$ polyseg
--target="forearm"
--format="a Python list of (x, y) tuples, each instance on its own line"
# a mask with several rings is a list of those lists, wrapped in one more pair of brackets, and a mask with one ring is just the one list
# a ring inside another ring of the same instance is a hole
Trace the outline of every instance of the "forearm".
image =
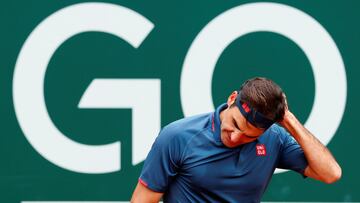
[(290, 111), (287, 111), (285, 115), (284, 119), (281, 123), (286, 130), (294, 137), (303, 150), (306, 158), (308, 162), (310, 169), (316, 174), (314, 178), (318, 179), (324, 182), (329, 183), (335, 182), (337, 180), (341, 177), (341, 169), (340, 167), (328, 149), (309, 131), (304, 127)]

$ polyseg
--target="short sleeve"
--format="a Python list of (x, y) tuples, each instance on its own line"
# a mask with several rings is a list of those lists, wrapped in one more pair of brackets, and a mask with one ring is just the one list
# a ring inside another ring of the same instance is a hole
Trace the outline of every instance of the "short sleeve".
[(170, 129), (164, 128), (160, 133), (156, 139), (145, 161), (139, 180), (139, 182), (147, 187), (152, 190), (158, 192), (165, 192), (169, 184), (172, 180), (177, 174), (179, 166), (181, 153), (181, 144), (175, 131)]
[(277, 167), (279, 168), (292, 170), (304, 175), (304, 171), (308, 164), (303, 151), (299, 144), (296, 141), (285, 129), (279, 127), (280, 131), (280, 138), (282, 142), (282, 146), (281, 148), (279, 161)]

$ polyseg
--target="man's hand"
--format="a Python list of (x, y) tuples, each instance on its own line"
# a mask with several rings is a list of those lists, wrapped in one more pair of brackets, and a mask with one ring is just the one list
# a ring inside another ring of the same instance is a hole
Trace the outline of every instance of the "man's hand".
[(289, 110), (287, 99), (286, 95), (284, 94), (286, 93), (283, 93), (283, 97), (285, 102), (285, 111), (283, 117), (283, 119), (277, 123), (281, 124), (279, 125), (285, 126), (283, 125), (284, 123), (285, 117), (289, 115), (286, 115), (290, 113)]

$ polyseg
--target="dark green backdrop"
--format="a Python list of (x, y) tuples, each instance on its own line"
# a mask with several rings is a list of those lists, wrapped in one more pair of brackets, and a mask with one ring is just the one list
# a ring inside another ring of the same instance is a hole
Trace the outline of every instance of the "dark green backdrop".
[[(184, 116), (180, 99), (180, 78), (183, 62), (190, 45), (202, 28), (216, 16), (233, 7), (254, 1), (105, 1), (126, 7), (139, 13), (151, 21), (155, 26), (139, 48), (135, 49), (124, 41), (109, 34), (94, 32), (89, 32), (76, 35), (63, 43), (53, 56), (47, 69), (44, 89), (47, 108), (54, 124), (65, 134), (75, 141), (87, 144), (97, 145), (122, 140), (122, 171), (99, 175), (76, 173), (59, 167), (46, 160), (29, 144), (19, 126), (14, 110), (12, 91), (13, 72), (18, 55), (24, 42), (35, 27), (44, 19), (61, 8), (78, 3), (83, 1), (1, 1), (0, 8), (0, 151), (1, 158), (0, 171), (0, 203), (42, 200), (53, 201), (129, 201), (142, 165), (131, 166), (131, 109), (79, 109), (77, 105), (86, 88), (94, 78), (161, 78), (161, 126), (165, 125)], [(336, 43), (344, 60), (347, 77), (347, 100), (345, 112), (341, 123), (335, 135), (328, 146), (342, 167), (344, 175), (339, 182), (329, 185), (302, 177), (292, 172), (274, 175), (262, 201), (323, 201), (352, 202), (360, 201), (360, 168), (359, 157), (360, 139), (357, 130), (360, 98), (359, 94), (360, 40), (360, 1), (321, 0), (315, 1), (298, 1), (276, 1), (299, 9), (315, 18), (329, 33)], [(215, 69), (212, 86), (213, 101), (216, 106), (223, 103), (229, 94), (247, 78), (257, 76), (263, 76), (271, 78), (281, 85), (286, 92), (293, 112), (304, 122), (310, 113), (314, 98), (314, 78), (310, 64), (303, 52), (294, 42), (278, 34), (266, 32), (257, 32), (240, 37), (227, 47), (218, 61)]]

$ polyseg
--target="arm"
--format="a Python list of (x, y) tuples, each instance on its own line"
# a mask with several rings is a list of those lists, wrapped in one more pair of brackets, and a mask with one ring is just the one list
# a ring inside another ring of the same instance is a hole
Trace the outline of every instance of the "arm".
[(160, 200), (163, 194), (163, 193), (156, 192), (149, 189), (139, 182), (138, 183), (134, 191), (131, 199), (131, 203), (158, 203)]
[(162, 197), (164, 192), (168, 190), (173, 179), (177, 175), (177, 171), (180, 165), (180, 161), (183, 150), (183, 146), (188, 141), (185, 139), (181, 139), (180, 135), (173, 126), (165, 126), (161, 131), (153, 144), (151, 149), (144, 163), (139, 179), (138, 183), (133, 193), (132, 197), (131, 202), (136, 203), (148, 203), (159, 202)]
[(329, 184), (334, 182), (341, 178), (341, 169), (340, 167), (328, 149), (298, 121), (296, 117), (288, 110), (286, 110), (283, 121), (279, 122), (296, 140), (303, 150), (306, 158), (308, 162), (308, 165), (304, 171), (304, 175), (321, 181)]

